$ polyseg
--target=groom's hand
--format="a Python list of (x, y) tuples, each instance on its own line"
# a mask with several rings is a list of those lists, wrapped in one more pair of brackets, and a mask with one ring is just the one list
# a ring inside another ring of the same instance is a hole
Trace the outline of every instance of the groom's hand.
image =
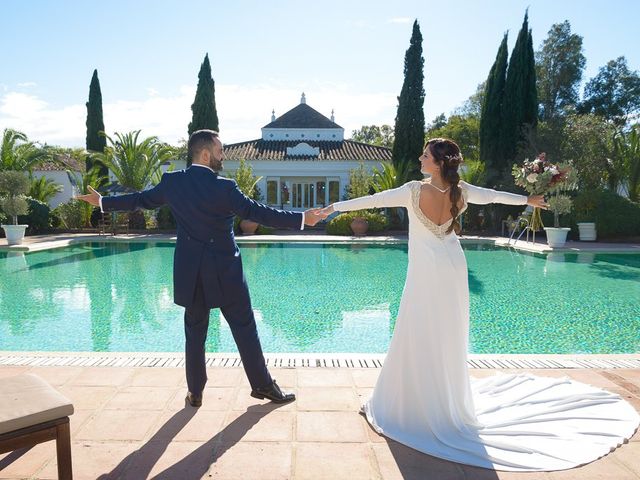
[(86, 202), (94, 206), (100, 206), (100, 201), (101, 195), (92, 187), (88, 185), (89, 194), (83, 195), (79, 195), (75, 197), (77, 200), (81, 200)]
[(304, 221), (305, 225), (311, 226), (315, 226), (319, 221), (324, 219), (326, 217), (324, 217), (318, 213), (320, 209), (309, 209), (304, 212)]

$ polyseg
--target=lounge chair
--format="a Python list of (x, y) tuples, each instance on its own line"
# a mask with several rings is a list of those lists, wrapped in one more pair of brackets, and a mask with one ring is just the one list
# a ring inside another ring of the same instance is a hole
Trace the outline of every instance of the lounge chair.
[(58, 392), (42, 379), (34, 374), (22, 374), (0, 379), (0, 454), (24, 448), (30, 448), (40, 443), (56, 440), (58, 475), (60, 480), (72, 480), (71, 444), (70, 440), (69, 417), (74, 411), (71, 401)]

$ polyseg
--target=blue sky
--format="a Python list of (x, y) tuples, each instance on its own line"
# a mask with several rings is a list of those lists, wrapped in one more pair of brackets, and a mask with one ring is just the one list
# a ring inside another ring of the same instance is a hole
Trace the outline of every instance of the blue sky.
[(84, 146), (86, 103), (92, 70), (97, 67), (102, 89), (107, 133), (139, 129), (173, 143), (185, 137), (200, 65), (206, 52), (211, 58), (222, 139), (227, 143), (258, 138), (262, 126), (269, 122), (272, 107), (279, 116), (297, 104), (304, 90), (308, 104), (328, 116), (334, 108), (337, 122), (349, 132), (365, 124), (393, 124), (403, 77), (403, 63), (414, 18), (419, 21), (424, 39), (425, 75), (425, 115), (428, 122), (441, 112), (449, 113), (468, 98), (487, 75), (504, 32), (509, 30), (509, 46), (511, 50), (527, 7), (536, 51), (552, 25), (569, 19), (573, 32), (582, 35), (587, 65), (583, 80), (591, 79), (606, 62), (624, 54), (633, 70), (640, 70), (640, 34), (637, 29), (640, 5), (637, 0), (457, 0), (434, 2), (430, 0), (360, 1), (240, 1), (235, 2), (151, 0), (93, 2), (74, 0), (3, 0), (0, 46), (4, 61), (0, 71), (0, 130), (9, 127), (22, 130), (33, 140), (68, 146)]

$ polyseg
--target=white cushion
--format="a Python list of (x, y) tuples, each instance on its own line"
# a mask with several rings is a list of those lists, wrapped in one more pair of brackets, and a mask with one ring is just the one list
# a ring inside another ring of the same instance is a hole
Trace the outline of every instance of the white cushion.
[(10, 432), (41, 423), (69, 416), (74, 412), (73, 406), (70, 400), (61, 394), (39, 377), (33, 374), (23, 374), (0, 379), (0, 434)]

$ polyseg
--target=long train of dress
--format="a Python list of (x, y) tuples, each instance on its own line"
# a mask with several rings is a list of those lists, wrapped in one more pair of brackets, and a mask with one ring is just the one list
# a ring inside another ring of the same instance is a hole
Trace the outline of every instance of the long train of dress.
[[(640, 422), (639, 414), (618, 395), (565, 378), (549, 378), (523, 374), (501, 374), (479, 380), (470, 380), (467, 367), (469, 320), (469, 296), (466, 260), (457, 235), (445, 233), (451, 221), (439, 226), (425, 216), (419, 206), (421, 182), (415, 181), (393, 190), (334, 204), (337, 212), (380, 207), (406, 207), (409, 218), (409, 260), (406, 280), (394, 332), (385, 361), (372, 396), (362, 409), (375, 431), (424, 453), (459, 463), (500, 470), (525, 471), (546, 471), (567, 469), (590, 462), (608, 453), (633, 435)], [(468, 203), (492, 203), (525, 204), (526, 197), (477, 187), (461, 182), (465, 209)]]

